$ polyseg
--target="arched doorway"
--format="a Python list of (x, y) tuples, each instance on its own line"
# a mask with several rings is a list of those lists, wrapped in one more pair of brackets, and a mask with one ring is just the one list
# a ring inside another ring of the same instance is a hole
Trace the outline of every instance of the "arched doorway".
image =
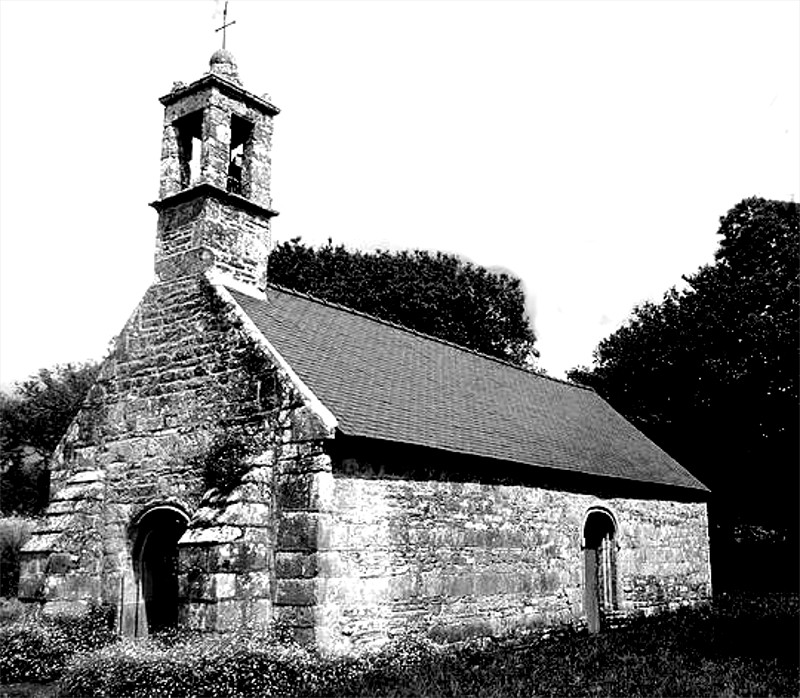
[(616, 553), (616, 526), (613, 518), (608, 511), (601, 509), (591, 509), (585, 520), (583, 535), (584, 577), (584, 608), (590, 633), (596, 633), (601, 630), (604, 616), (617, 608)]
[(133, 561), (137, 585), (136, 618), (134, 623), (136, 635), (156, 632), (175, 627), (178, 619), (177, 543), (187, 526), (188, 518), (179, 508), (164, 505), (150, 509), (137, 520), (134, 529)]

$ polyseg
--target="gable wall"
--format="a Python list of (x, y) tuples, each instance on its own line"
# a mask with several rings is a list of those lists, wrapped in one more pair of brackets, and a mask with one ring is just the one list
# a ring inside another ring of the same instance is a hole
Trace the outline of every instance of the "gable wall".
[[(254, 343), (206, 281), (197, 277), (152, 286), (118, 339), (84, 405), (55, 454), (51, 466), (51, 503), (23, 556), (20, 597), (43, 604), (47, 611), (78, 610), (93, 602), (114, 605), (123, 632), (142, 631), (141, 605), (137, 611), (137, 584), (132, 557), (132, 524), (153, 505), (170, 505), (190, 516), (189, 529), (180, 543), (180, 580), (184, 622), (203, 629), (240, 624), (244, 613), (256, 614), (268, 623), (274, 592), (274, 545), (280, 512), (274, 512), (273, 481), (275, 469), (302, 470), (306, 461), (322, 451), (312, 435), (314, 423), (288, 376)], [(213, 437), (227, 424), (260, 436), (251, 455), (254, 466), (239, 486), (226, 496), (208, 494), (203, 461)]]
[(588, 508), (600, 505), (613, 513), (618, 521), (618, 600), (621, 613), (649, 612), (709, 598), (710, 582), (706, 504), (614, 498), (609, 499), (524, 486), (356, 477), (339, 473), (333, 479), (329, 525), (321, 542), (317, 616), (319, 644), (341, 653), (416, 630), (451, 640), (564, 623), (584, 624), (582, 530)]

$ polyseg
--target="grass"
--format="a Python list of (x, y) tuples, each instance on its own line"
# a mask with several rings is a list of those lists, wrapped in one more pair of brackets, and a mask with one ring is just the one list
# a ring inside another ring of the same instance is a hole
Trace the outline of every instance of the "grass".
[[(800, 696), (799, 602), (797, 594), (719, 596), (713, 606), (636, 619), (615, 631), (593, 637), (575, 630), (532, 645), (512, 640), (455, 647), (443, 646), (424, 641), (406, 641), (357, 658), (322, 659), (298, 647), (225, 638), (188, 638), (185, 643), (121, 642), (98, 651), (77, 656), (67, 668), (61, 684), (61, 695), (143, 696), (148, 695), (195, 696), (205, 695), (407, 696)], [(0, 687), (0, 694), (19, 698), (41, 695), (42, 685)]]
[(615, 632), (592, 637), (575, 632), (532, 646), (490, 651), (466, 648), (431, 657), (408, 672), (365, 674), (344, 691), (320, 690), (320, 695), (393, 696), (797, 696), (800, 692), (797, 596), (774, 595), (757, 597), (721, 597), (712, 608), (687, 610), (639, 620)]

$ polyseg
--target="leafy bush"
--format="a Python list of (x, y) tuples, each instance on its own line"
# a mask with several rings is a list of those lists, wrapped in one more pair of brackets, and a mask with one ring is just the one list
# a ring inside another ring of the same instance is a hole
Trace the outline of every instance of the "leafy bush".
[(58, 616), (51, 618), (24, 618), (0, 627), (0, 683), (27, 681), (47, 681), (57, 678), (61, 673), (65, 664), (73, 654), (89, 651), (113, 641), (116, 637), (109, 627), (109, 617), (106, 609), (94, 606), (86, 616)]
[(74, 658), (65, 671), (61, 683), (62, 696), (310, 696), (460, 696), (464, 695), (619, 696), (794, 695), (800, 693), (797, 643), (798, 599), (796, 595), (766, 598), (722, 597), (711, 606), (635, 618), (617, 631), (594, 636), (572, 629), (550, 639), (521, 643), (515, 637), (445, 646), (414, 637), (391, 642), (380, 650), (349, 657), (324, 657), (279, 638), (255, 639), (245, 636), (184, 636), (125, 642)]
[(0, 519), (0, 597), (16, 597), (18, 589), (20, 560), (19, 554), (22, 547), (31, 536), (31, 520), (21, 517), (6, 517)]
[(536, 339), (525, 310), (525, 298), (520, 280), (505, 273), (497, 273), (442, 252), (433, 253), (423, 250), (393, 252), (382, 250), (371, 252), (351, 251), (329, 239), (327, 245), (314, 249), (296, 238), (278, 245), (270, 254), (270, 281), (404, 326), (519, 365), (530, 367), (539, 354), (535, 346)]
[(308, 696), (351, 695), (354, 688), (363, 695), (371, 695), (376, 687), (407, 684), (408, 675), (425, 676), (426, 667), (433, 665), (441, 650), (429, 641), (409, 639), (387, 645), (382, 651), (354, 657), (324, 658), (294, 643), (277, 638), (259, 638), (232, 634), (223, 636), (185, 635), (176, 639), (159, 637), (143, 640), (127, 640), (74, 658), (65, 671), (60, 686), (62, 696), (109, 696), (146, 698), (167, 695), (175, 697), (204, 696)]
[(7, 514), (37, 515), (47, 506), (49, 494), (49, 473), (46, 460), (56, 447), (94, 382), (100, 367), (92, 363), (60, 365), (39, 371), (20, 383), (15, 384), (10, 395), (0, 390), (0, 468), (2, 472), (0, 479), (0, 510)]
[(208, 489), (216, 488), (223, 494), (227, 494), (240, 483), (241, 479), (251, 466), (246, 459), (253, 454), (253, 447), (249, 442), (247, 436), (236, 431), (226, 431), (221, 432), (214, 437), (207, 451), (200, 459), (204, 474), (205, 485)]
[(16, 598), (0, 598), (0, 625), (8, 624), (21, 619), (25, 614), (25, 605)]
[(299, 687), (308, 686), (313, 676), (314, 661), (307, 651), (296, 645), (238, 635), (212, 636), (187, 635), (177, 640), (157, 638), (142, 640), (128, 640), (75, 658), (66, 670), (61, 682), (62, 696), (134, 696), (143, 698), (165, 696), (282, 696), (295, 695)]
[(61, 628), (47, 625), (43, 623), (23, 620), (0, 628), (0, 682), (7, 683), (30, 680), (37, 681), (46, 681), (57, 677), (67, 658), (71, 653), (69, 639)]

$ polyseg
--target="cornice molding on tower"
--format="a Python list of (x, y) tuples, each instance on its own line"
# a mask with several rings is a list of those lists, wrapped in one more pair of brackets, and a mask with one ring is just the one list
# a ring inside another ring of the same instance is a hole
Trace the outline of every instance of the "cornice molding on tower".
[(208, 182), (203, 182), (185, 189), (173, 195), (149, 203), (159, 213), (168, 208), (196, 198), (216, 198), (228, 204), (267, 219), (277, 216), (279, 212), (269, 208), (263, 207), (241, 196), (227, 191)]
[(215, 74), (208, 74), (185, 87), (180, 87), (161, 97), (159, 101), (166, 107), (178, 101), (193, 92), (199, 91), (210, 86), (216, 86), (224, 93), (231, 97), (239, 99), (255, 109), (272, 116), (279, 114), (280, 110), (269, 102), (249, 92), (238, 85)]

